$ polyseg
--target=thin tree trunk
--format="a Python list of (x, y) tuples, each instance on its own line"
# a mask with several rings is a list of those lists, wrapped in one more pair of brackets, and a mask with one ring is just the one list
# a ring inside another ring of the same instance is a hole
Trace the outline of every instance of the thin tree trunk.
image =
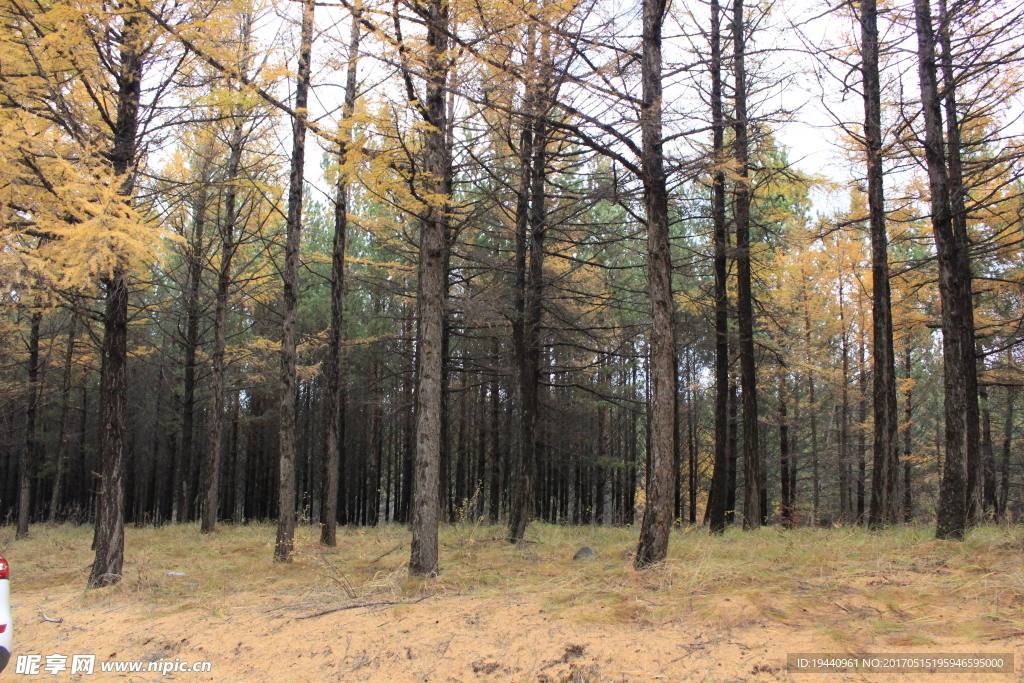
[(697, 516), (698, 478), (698, 457), (696, 439), (696, 422), (697, 416), (695, 402), (695, 392), (692, 387), (694, 371), (693, 362), (693, 350), (691, 346), (687, 352), (687, 428), (688, 464), (688, 522), (695, 525)]
[[(1014, 406), (1016, 387), (1008, 386), (1006, 390), (1006, 400), (1001, 461), (999, 504), (1001, 519), (1005, 520), (1009, 519), (1009, 478), (1010, 460), (1013, 436)], [(1008, 357), (1011, 352), (1007, 351)]]
[(840, 506), (840, 520), (847, 523), (852, 503), (850, 494), (849, 469), (848, 427), (849, 415), (849, 363), (848, 332), (845, 320), (845, 309), (844, 284), (841, 279), (839, 289), (841, 341), (841, 395), (838, 444), (839, 450)]
[(278, 521), (274, 555), (274, 562), (291, 562), (296, 521), (295, 484), (295, 464), (296, 446), (295, 439), (297, 399), (296, 375), (297, 315), (299, 280), (299, 256), (302, 221), (305, 138), (315, 0), (303, 0), (295, 97), (295, 114), (292, 124), (292, 148), (286, 226), (281, 357), (281, 368)]
[(500, 404), (498, 370), (500, 347), (498, 337), (494, 336), (491, 341), (491, 360), (493, 373), (489, 388), (490, 400), (490, 419), (491, 471), (489, 521), (492, 525), (498, 523), (500, 514), (501, 492), (501, 462), (500, 439)]
[(518, 368), (521, 408), (520, 432), (519, 436), (521, 455), (517, 464), (519, 484), (510, 514), (509, 540), (514, 543), (521, 541), (531, 517), (534, 513), (537, 501), (536, 490), (538, 471), (538, 440), (541, 325), (543, 306), (544, 239), (546, 227), (545, 178), (547, 131), (543, 118), (533, 122), (532, 147), (533, 157), (531, 161), (528, 220), (529, 232), (527, 240), (529, 263), (525, 278), (522, 361)]
[(912, 436), (911, 432), (913, 415), (912, 407), (913, 391), (913, 385), (911, 377), (912, 367), (912, 354), (911, 339), (909, 334), (906, 339), (906, 350), (904, 362), (904, 372), (906, 384), (904, 414), (904, 465), (903, 518), (905, 523), (910, 523), (913, 518), (912, 477)]
[(185, 318), (182, 425), (182, 435), (181, 448), (176, 454), (174, 470), (174, 501), (172, 509), (172, 522), (186, 522), (190, 517), (189, 472), (194, 450), (197, 354), (199, 342), (200, 292), (203, 266), (202, 257), (207, 205), (207, 194), (209, 182), (209, 165), (211, 157), (209, 150), (205, 150), (198, 194), (194, 210), (192, 239), (186, 250), (186, 259), (188, 266), (184, 296)]
[(808, 383), (808, 418), (810, 423), (812, 474), (813, 483), (812, 496), (812, 524), (817, 527), (820, 513), (820, 487), (818, 441), (817, 436), (817, 410), (815, 398), (815, 387), (813, 367), (811, 361), (811, 332), (809, 306), (805, 296), (804, 305), (804, 326)]
[[(536, 429), (539, 371), (538, 367), (539, 353), (532, 353), (539, 330), (531, 328), (532, 296), (542, 284), (532, 282), (534, 260), (543, 258), (539, 250), (535, 250), (530, 228), (533, 220), (531, 205), (535, 199), (537, 147), (544, 144), (536, 118), (540, 108), (538, 101), (541, 76), (536, 71), (536, 40), (531, 32), (527, 38), (527, 71), (533, 74), (534, 82), (529, 84), (525, 99), (519, 153), (520, 174), (515, 217), (515, 272), (514, 309), (512, 324), (513, 358), (515, 370), (518, 411), (518, 447), (514, 454), (512, 469), (508, 540), (514, 544), (522, 540), (535, 507), (536, 465)], [(542, 176), (539, 181), (542, 194), (544, 181)], [(542, 163), (539, 170), (543, 177), (544, 169)], [(543, 273), (541, 260), (539, 274)]]
[(344, 263), (347, 234), (348, 188), (345, 164), (350, 133), (344, 129), (354, 112), (357, 90), (357, 68), (361, 10), (355, 8), (352, 13), (341, 137), (338, 159), (339, 165), (336, 192), (332, 257), (331, 306), (331, 323), (327, 363), (327, 427), (325, 449), (321, 519), (321, 544), (330, 547), (336, 546), (337, 508), (339, 489), (340, 465), (344, 448), (344, 410), (343, 379), (341, 374), (344, 301)]
[(25, 445), (22, 451), (19, 474), (18, 512), (16, 534), (16, 539), (28, 538), (29, 530), (31, 475), (37, 464), (38, 448), (36, 429), (39, 392), (39, 351), (42, 310), (34, 310), (30, 318), (29, 353), (26, 390), (27, 396), (25, 431)]
[(252, 438), (251, 430), (247, 430), (246, 435), (247, 442), (243, 449), (239, 442), (239, 436), (241, 420), (241, 412), (240, 397), (236, 395), (233, 420), (233, 430), (235, 434), (235, 444), (236, 456), (234, 464), (234, 488), (232, 522), (237, 525), (243, 524), (245, 520), (245, 514), (246, 496), (249, 464), (248, 460), (250, 451), (248, 440)]
[(59, 435), (54, 476), (54, 481), (48, 515), (48, 521), (56, 522), (63, 493), (63, 481), (67, 463), (69, 444), (68, 422), (70, 418), (70, 404), (74, 354), (77, 329), (77, 321), (76, 312), (73, 308), (70, 315), (68, 338), (63, 369)]
[(790, 450), (789, 427), (787, 408), (786, 380), (784, 375), (780, 375), (779, 383), (778, 411), (780, 447), (781, 516), (784, 528), (789, 528), (793, 527), (793, 507), (790, 472)]
[[(862, 313), (858, 317), (858, 325), (860, 332), (858, 347), (859, 356), (858, 361), (859, 391), (857, 432), (858, 436), (857, 452), (858, 456), (857, 497), (857, 513), (856, 524), (863, 525), (866, 521), (865, 517), (866, 479), (866, 434), (867, 412), (867, 384), (865, 355), (866, 351), (866, 332)], [(858, 302), (858, 310), (862, 312), (863, 306)]]
[[(225, 211), (220, 225), (221, 257), (219, 266), (214, 318), (214, 344), (212, 354), (212, 402), (208, 429), (206, 490), (201, 525), (201, 533), (211, 533), (216, 525), (219, 502), (219, 476), (224, 447), (222, 431), (225, 396), (224, 384), (225, 362), (225, 328), (230, 288), (232, 283), (232, 263), (237, 244), (235, 237), (235, 225), (237, 221), (237, 188), (235, 184), (239, 171), (243, 149), (243, 125), (241, 105), (235, 105), (234, 124), (229, 147), (229, 158), (224, 180), (225, 188)], [(244, 55), (242, 69), (243, 75), (247, 70), (251, 24), (251, 16), (247, 14), (243, 17), (242, 38)]]
[(724, 150), (724, 125), (722, 89), (721, 18), (719, 0), (711, 0), (711, 68), (712, 88), (711, 97), (714, 161), (712, 210), (714, 253), (715, 337), (715, 437), (714, 463), (708, 509), (710, 533), (720, 534), (725, 530), (728, 491), (728, 448), (729, 334), (728, 326), (727, 253), (728, 240), (725, 217), (725, 175), (722, 169)]
[(762, 480), (759, 451), (755, 348), (753, 334), (753, 306), (750, 243), (750, 210), (751, 194), (748, 157), (749, 151), (746, 93), (744, 0), (733, 0), (734, 88), (735, 107), (734, 136), (734, 154), (736, 163), (735, 208), (739, 347), (741, 366), (741, 388), (743, 403), (744, 510), (743, 523), (744, 529), (761, 527), (761, 490)]
[(737, 391), (735, 382), (729, 382), (728, 412), (728, 475), (726, 505), (726, 524), (732, 524), (735, 520), (737, 496), (737, 487), (739, 451), (739, 423)]
[(998, 504), (996, 499), (995, 460), (991, 429), (991, 416), (988, 391), (985, 385), (979, 384), (979, 396), (981, 408), (981, 439), (982, 461), (982, 497), (981, 504), (983, 515), (987, 518), (990, 513), (994, 516), (998, 513)]

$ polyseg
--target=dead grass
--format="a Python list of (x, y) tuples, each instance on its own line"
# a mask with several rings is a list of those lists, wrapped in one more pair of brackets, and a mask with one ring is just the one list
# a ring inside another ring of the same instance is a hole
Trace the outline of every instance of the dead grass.
[[(554, 615), (598, 623), (662, 624), (694, 614), (725, 627), (760, 618), (796, 627), (818, 629), (844, 641), (855, 638), (881, 639), (891, 644), (917, 644), (938, 636), (958, 636), (983, 641), (1024, 632), (1024, 571), (1019, 528), (985, 527), (972, 531), (964, 543), (936, 542), (927, 527), (905, 527), (876, 533), (860, 529), (764, 529), (749, 534), (734, 529), (721, 538), (709, 537), (702, 529), (675, 531), (666, 563), (640, 573), (631, 567), (635, 531), (630, 528), (572, 527), (532, 524), (525, 543), (517, 547), (505, 543), (501, 527), (467, 524), (447, 526), (441, 531), (442, 575), (434, 580), (407, 579), (408, 531), (400, 526), (339, 530), (338, 548), (322, 548), (310, 526), (298, 529), (294, 564), (281, 566), (270, 562), (275, 527), (261, 523), (237, 527), (221, 526), (217, 533), (202, 536), (195, 525), (127, 529), (125, 576), (120, 585), (98, 591), (80, 591), (82, 604), (117, 605), (141, 600), (155, 613), (192, 608), (214, 611), (232, 606), (240, 595), (276, 602), (289, 611), (314, 610), (371, 598), (399, 601), (433, 594), (517, 597), (537, 600)], [(12, 563), (12, 579), (20, 592), (84, 587), (89, 568), (91, 527), (39, 525), (27, 541), (12, 543), (13, 528), (0, 529), (0, 550)], [(584, 544), (597, 550), (596, 559), (573, 563), (573, 553)]]
[[(1024, 574), (1020, 527), (974, 529), (963, 543), (938, 543), (924, 526), (871, 532), (861, 529), (734, 530), (715, 539), (701, 529), (676, 529), (667, 562), (639, 573), (631, 565), (636, 535), (634, 528), (564, 527), (533, 523), (522, 546), (509, 546), (500, 527), (466, 523), (441, 530), (441, 576), (427, 580), (407, 578), (408, 529), (397, 526), (339, 530), (338, 548), (321, 547), (316, 528), (299, 527), (294, 564), (272, 564), (273, 525), (222, 526), (217, 533), (202, 536), (195, 525), (127, 529), (125, 574), (118, 586), (86, 592), (92, 528), (67, 526), (33, 526), (31, 539), (13, 543), (14, 528), (0, 526), (0, 552), (11, 561), (16, 629), (22, 652), (94, 651), (104, 658), (188, 658), (215, 661), (214, 681), (270, 682), (322, 680), (400, 682), (489, 680), (560, 683), (651, 680), (705, 681), (792, 681), (785, 671), (785, 652), (1020, 651), (1024, 638)], [(596, 558), (574, 563), (573, 554), (584, 544), (596, 550)], [(65, 618), (62, 623), (44, 622), (39, 613)], [(962, 679), (931, 676), (935, 683)]]

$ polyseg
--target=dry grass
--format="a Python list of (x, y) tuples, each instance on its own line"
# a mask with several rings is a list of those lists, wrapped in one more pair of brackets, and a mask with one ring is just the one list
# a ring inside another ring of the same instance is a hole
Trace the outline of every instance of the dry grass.
[[(95, 591), (84, 591), (90, 560), (91, 527), (34, 526), (31, 539), (14, 543), (12, 527), (0, 528), (0, 552), (12, 562), (12, 579), (17, 591), (45, 594), (50, 590), (81, 586), (80, 604), (113, 610), (140, 601), (156, 616), (195, 608), (215, 616), (244, 602), (292, 614), (371, 600), (409, 600), (435, 594), (536, 600), (554, 616), (586, 622), (655, 626), (694, 618), (726, 628), (764, 621), (823, 634), (842, 644), (875, 643), (896, 646), (926, 645), (948, 636), (983, 643), (1024, 633), (1024, 567), (1021, 562), (1021, 527), (974, 529), (963, 543), (937, 542), (926, 527), (908, 527), (879, 532), (856, 529), (765, 529), (750, 533), (731, 531), (721, 538), (709, 537), (703, 529), (678, 529), (673, 535), (668, 562), (640, 573), (630, 565), (636, 534), (633, 528), (569, 527), (531, 524), (526, 543), (514, 548), (502, 540), (502, 528), (469, 524), (446, 526), (441, 533), (441, 577), (424, 581), (407, 579), (408, 530), (398, 526), (339, 530), (338, 548), (322, 548), (312, 527), (299, 527), (293, 565), (270, 563), (275, 527), (257, 523), (241, 527), (223, 526), (213, 535), (200, 535), (196, 524), (127, 530), (125, 575), (119, 586)], [(596, 559), (573, 563), (573, 554), (583, 544), (596, 549)]]

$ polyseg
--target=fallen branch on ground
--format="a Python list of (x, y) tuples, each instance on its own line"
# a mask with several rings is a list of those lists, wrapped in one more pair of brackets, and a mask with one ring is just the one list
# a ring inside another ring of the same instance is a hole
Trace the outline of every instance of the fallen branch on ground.
[(402, 549), (404, 546), (404, 544), (399, 544), (394, 547), (371, 561), (371, 564), (376, 562), (393, 553), (398, 550)]
[(296, 620), (308, 619), (321, 616), (340, 611), (377, 606), (407, 604), (414, 604), (425, 600), (432, 596), (428, 595), (412, 601), (378, 601), (359, 603), (322, 610), (311, 614), (295, 617)]

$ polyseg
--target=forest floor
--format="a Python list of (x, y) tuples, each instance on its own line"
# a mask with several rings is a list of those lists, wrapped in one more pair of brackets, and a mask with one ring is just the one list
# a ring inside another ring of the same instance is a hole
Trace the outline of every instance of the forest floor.
[[(1024, 569), (1021, 527), (987, 527), (972, 531), (964, 543), (935, 541), (925, 526), (874, 532), (851, 528), (737, 531), (713, 539), (702, 529), (676, 529), (667, 563), (639, 573), (630, 566), (636, 533), (632, 528), (529, 526), (526, 543), (514, 548), (501, 539), (501, 528), (467, 524), (444, 527), (441, 534), (441, 576), (425, 581), (407, 579), (408, 531), (403, 526), (340, 529), (338, 548), (322, 548), (312, 527), (299, 527), (294, 564), (271, 564), (274, 525), (254, 524), (201, 535), (196, 525), (127, 528), (125, 578), (115, 587), (86, 591), (92, 527), (34, 526), (29, 540), (13, 542), (14, 527), (0, 527), (0, 551), (10, 562), (16, 653), (97, 654), (97, 660), (210, 661), (211, 673), (100, 673), (87, 676), (15, 674), (13, 660), (3, 678), (17, 680), (221, 681), (235, 683), (346, 681), (426, 682), (515, 681), (577, 683), (656, 681), (992, 681), (1024, 681)], [(1017, 674), (808, 674), (787, 671), (787, 653), (1014, 653)], [(574, 562), (572, 556), (582, 544), (596, 549), (596, 559)]]

